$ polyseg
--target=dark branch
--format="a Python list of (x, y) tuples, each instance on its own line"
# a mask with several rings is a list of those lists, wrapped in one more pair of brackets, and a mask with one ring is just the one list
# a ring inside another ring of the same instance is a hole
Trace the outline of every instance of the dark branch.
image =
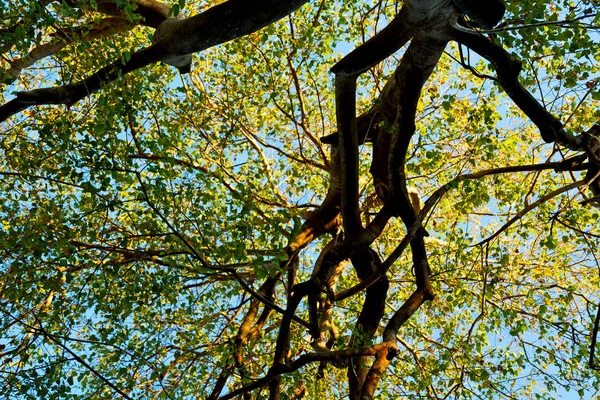
[(541, 105), (521, 84), (518, 78), (522, 67), (521, 62), (500, 46), (488, 38), (477, 33), (467, 33), (455, 29), (454, 40), (478, 53), (492, 63), (496, 70), (501, 86), (515, 103), (538, 128), (543, 140), (548, 143), (555, 141), (573, 150), (581, 150), (583, 146), (583, 140), (570, 134), (565, 131), (561, 122)]
[(259, 0), (252, 2), (241, 0), (230, 0), (186, 20), (182, 20), (177, 26), (172, 28), (168, 36), (156, 44), (132, 54), (128, 62), (116, 62), (102, 69), (80, 82), (59, 87), (38, 89), (27, 92), (18, 92), (16, 98), (0, 106), (0, 123), (31, 106), (46, 104), (60, 104), (71, 105), (101, 89), (102, 85), (110, 83), (123, 75), (169, 57), (199, 52), (211, 47), (252, 33), (270, 24), (291, 13), (309, 0)]

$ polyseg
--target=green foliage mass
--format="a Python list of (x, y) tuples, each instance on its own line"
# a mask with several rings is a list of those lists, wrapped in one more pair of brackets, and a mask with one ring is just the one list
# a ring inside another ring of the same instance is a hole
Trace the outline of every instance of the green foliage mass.
[[(302, 222), (324, 199), (330, 183), (330, 148), (319, 139), (336, 132), (333, 78), (328, 70), (347, 53), (382, 29), (399, 11), (401, 0), (311, 1), (295, 13), (252, 34), (195, 54), (192, 73), (184, 76), (161, 62), (128, 74), (72, 106), (42, 106), (28, 109), (1, 124), (0, 136), (0, 397), (15, 399), (109, 399), (125, 395), (135, 399), (179, 399), (208, 398), (222, 371), (231, 371), (236, 336), (265, 278), (277, 277), (273, 303), (285, 310), (290, 293), (285, 270), (288, 246), (301, 231)], [(554, 196), (528, 212), (491, 241), (478, 245), (538, 199), (583, 177), (582, 172), (545, 170), (503, 173), (454, 183), (425, 222), (435, 300), (422, 306), (398, 332), (400, 354), (386, 370), (376, 393), (381, 398), (533, 399), (592, 398), (600, 389), (600, 376), (588, 366), (591, 336), (599, 301), (598, 208), (580, 202), (589, 196), (583, 187)], [(536, 128), (490, 77), (496, 73), (481, 57), (451, 43), (425, 87), (417, 110), (416, 129), (406, 165), (408, 184), (424, 199), (458, 176), (497, 168), (559, 161), (575, 154), (542, 141)], [(133, 26), (127, 31), (86, 40), (102, 18), (94, 1), (75, 9), (66, 2), (20, 0), (0, 3), (0, 74), (6, 77), (0, 100), (9, 101), (17, 91), (72, 83), (150, 43), (153, 29), (140, 25), (135, 1), (117, 2)], [(600, 4), (596, 1), (526, 1), (507, 1), (506, 27), (522, 27), (495, 32), (497, 42), (525, 62), (520, 82), (573, 133), (584, 131), (598, 121), (598, 85)], [(233, 368), (222, 395), (265, 375), (271, 366), (282, 314), (275, 310), (266, 314), (264, 324), (244, 347), (244, 371)], [(282, 377), (282, 398), (291, 399), (304, 388), (307, 399), (342, 399), (348, 394), (346, 370), (312, 363)], [(383, 320), (372, 342), (379, 343), (385, 323), (414, 290), (413, 265), (408, 251), (388, 271), (390, 286)], [(370, 110), (404, 53), (404, 48), (359, 78), (358, 114)], [(333, 304), (333, 323), (339, 332), (333, 350), (348, 348), (365, 297), (361, 294)], [(372, 147), (370, 142), (359, 148), (362, 219), (366, 224), (379, 208), (369, 170)], [(65, 47), (14, 75), (10, 64), (62, 35), (72, 39)], [(300, 252), (296, 283), (309, 279), (317, 258), (331, 237), (321, 236)], [(372, 247), (385, 260), (407, 232), (400, 220), (392, 220)], [(293, 323), (288, 360), (313, 351), (307, 328)], [(190, 17), (220, 2), (188, 0), (168, 5)], [(348, 263), (335, 286), (339, 291), (359, 282)], [(309, 320), (308, 307), (302, 302), (296, 316)], [(253, 398), (268, 398), (266, 387)]]

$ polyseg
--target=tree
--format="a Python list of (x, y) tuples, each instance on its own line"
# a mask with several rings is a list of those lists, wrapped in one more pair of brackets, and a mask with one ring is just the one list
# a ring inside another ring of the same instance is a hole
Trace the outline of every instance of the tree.
[(152, 0), (21, 0), (1, 3), (1, 129), (0, 282), (0, 392), (7, 398), (299, 399), (304, 398), (553, 398), (570, 391), (589, 398), (600, 390), (595, 352), (599, 315), (598, 210), (600, 147), (597, 33), (600, 5), (596, 0), (485, 2), (437, 0), (374, 1), (227, 0), (165, 4)]

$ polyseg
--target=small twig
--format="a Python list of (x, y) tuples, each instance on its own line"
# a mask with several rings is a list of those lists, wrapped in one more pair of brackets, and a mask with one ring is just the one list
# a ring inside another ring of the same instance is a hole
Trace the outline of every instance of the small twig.
[(512, 26), (507, 26), (486, 30), (482, 30), (478, 29), (477, 31), (483, 33), (491, 33), (504, 32), (525, 29), (538, 27), (551, 26), (562, 26), (588, 18), (594, 18), (598, 14), (588, 14), (572, 19), (567, 19), (559, 21), (546, 21), (534, 23)]
[(496, 82), (500, 82), (497, 78), (491, 75), (483, 74), (478, 71), (465, 60), (461, 44), (458, 45), (460, 60), (455, 57), (451, 54), (445, 50), (445, 54), (455, 61), (459, 63), (462, 67), (469, 71), (474, 75), (479, 78), (484, 79), (489, 79)]
[(150, 199), (145, 185), (140, 174), (137, 170), (135, 173), (139, 183), (144, 196), (146, 202), (150, 207), (167, 226), (183, 243), (191, 252), (196, 259), (201, 263), (204, 268), (209, 269), (216, 269), (210, 266), (204, 259), (196, 250), (194, 246), (186, 240), (183, 236), (171, 223), (162, 213)]
[(112, 389), (118, 393), (124, 398), (128, 400), (134, 400), (109, 380), (97, 371), (89, 364), (74, 352), (65, 345), (58, 340), (51, 334), (46, 331), (43, 327), (41, 322), (38, 318), (34, 316), (37, 322), (39, 327), (37, 329), (47, 338), (68, 353), (78, 362)]
[(526, 213), (536, 208), (540, 205), (553, 198), (563, 193), (586, 184), (586, 180), (580, 180), (558, 189), (553, 191), (534, 202), (519, 212), (492, 235), (484, 240), (476, 244), (475, 246), (480, 246), (488, 243), (510, 227), (517, 221), (523, 217)]
[(559, 223), (567, 228), (572, 230), (585, 236), (590, 236), (596, 238), (600, 238), (600, 235), (595, 234), (588, 232), (582, 230), (574, 227), (561, 220), (557, 217), (553, 218)]

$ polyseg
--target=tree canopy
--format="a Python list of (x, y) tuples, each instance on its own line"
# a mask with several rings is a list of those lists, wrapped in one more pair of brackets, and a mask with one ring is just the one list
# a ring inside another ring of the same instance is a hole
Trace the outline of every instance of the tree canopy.
[(596, 351), (600, 309), (599, 217), (600, 211), (600, 73), (600, 3), (596, 0), (517, 1), (429, 0), (213, 0), (164, 3), (154, 0), (0, 0), (0, 274), (0, 395), (12, 399), (374, 399), (552, 399), (566, 395), (589, 399), (600, 391), (600, 362)]

